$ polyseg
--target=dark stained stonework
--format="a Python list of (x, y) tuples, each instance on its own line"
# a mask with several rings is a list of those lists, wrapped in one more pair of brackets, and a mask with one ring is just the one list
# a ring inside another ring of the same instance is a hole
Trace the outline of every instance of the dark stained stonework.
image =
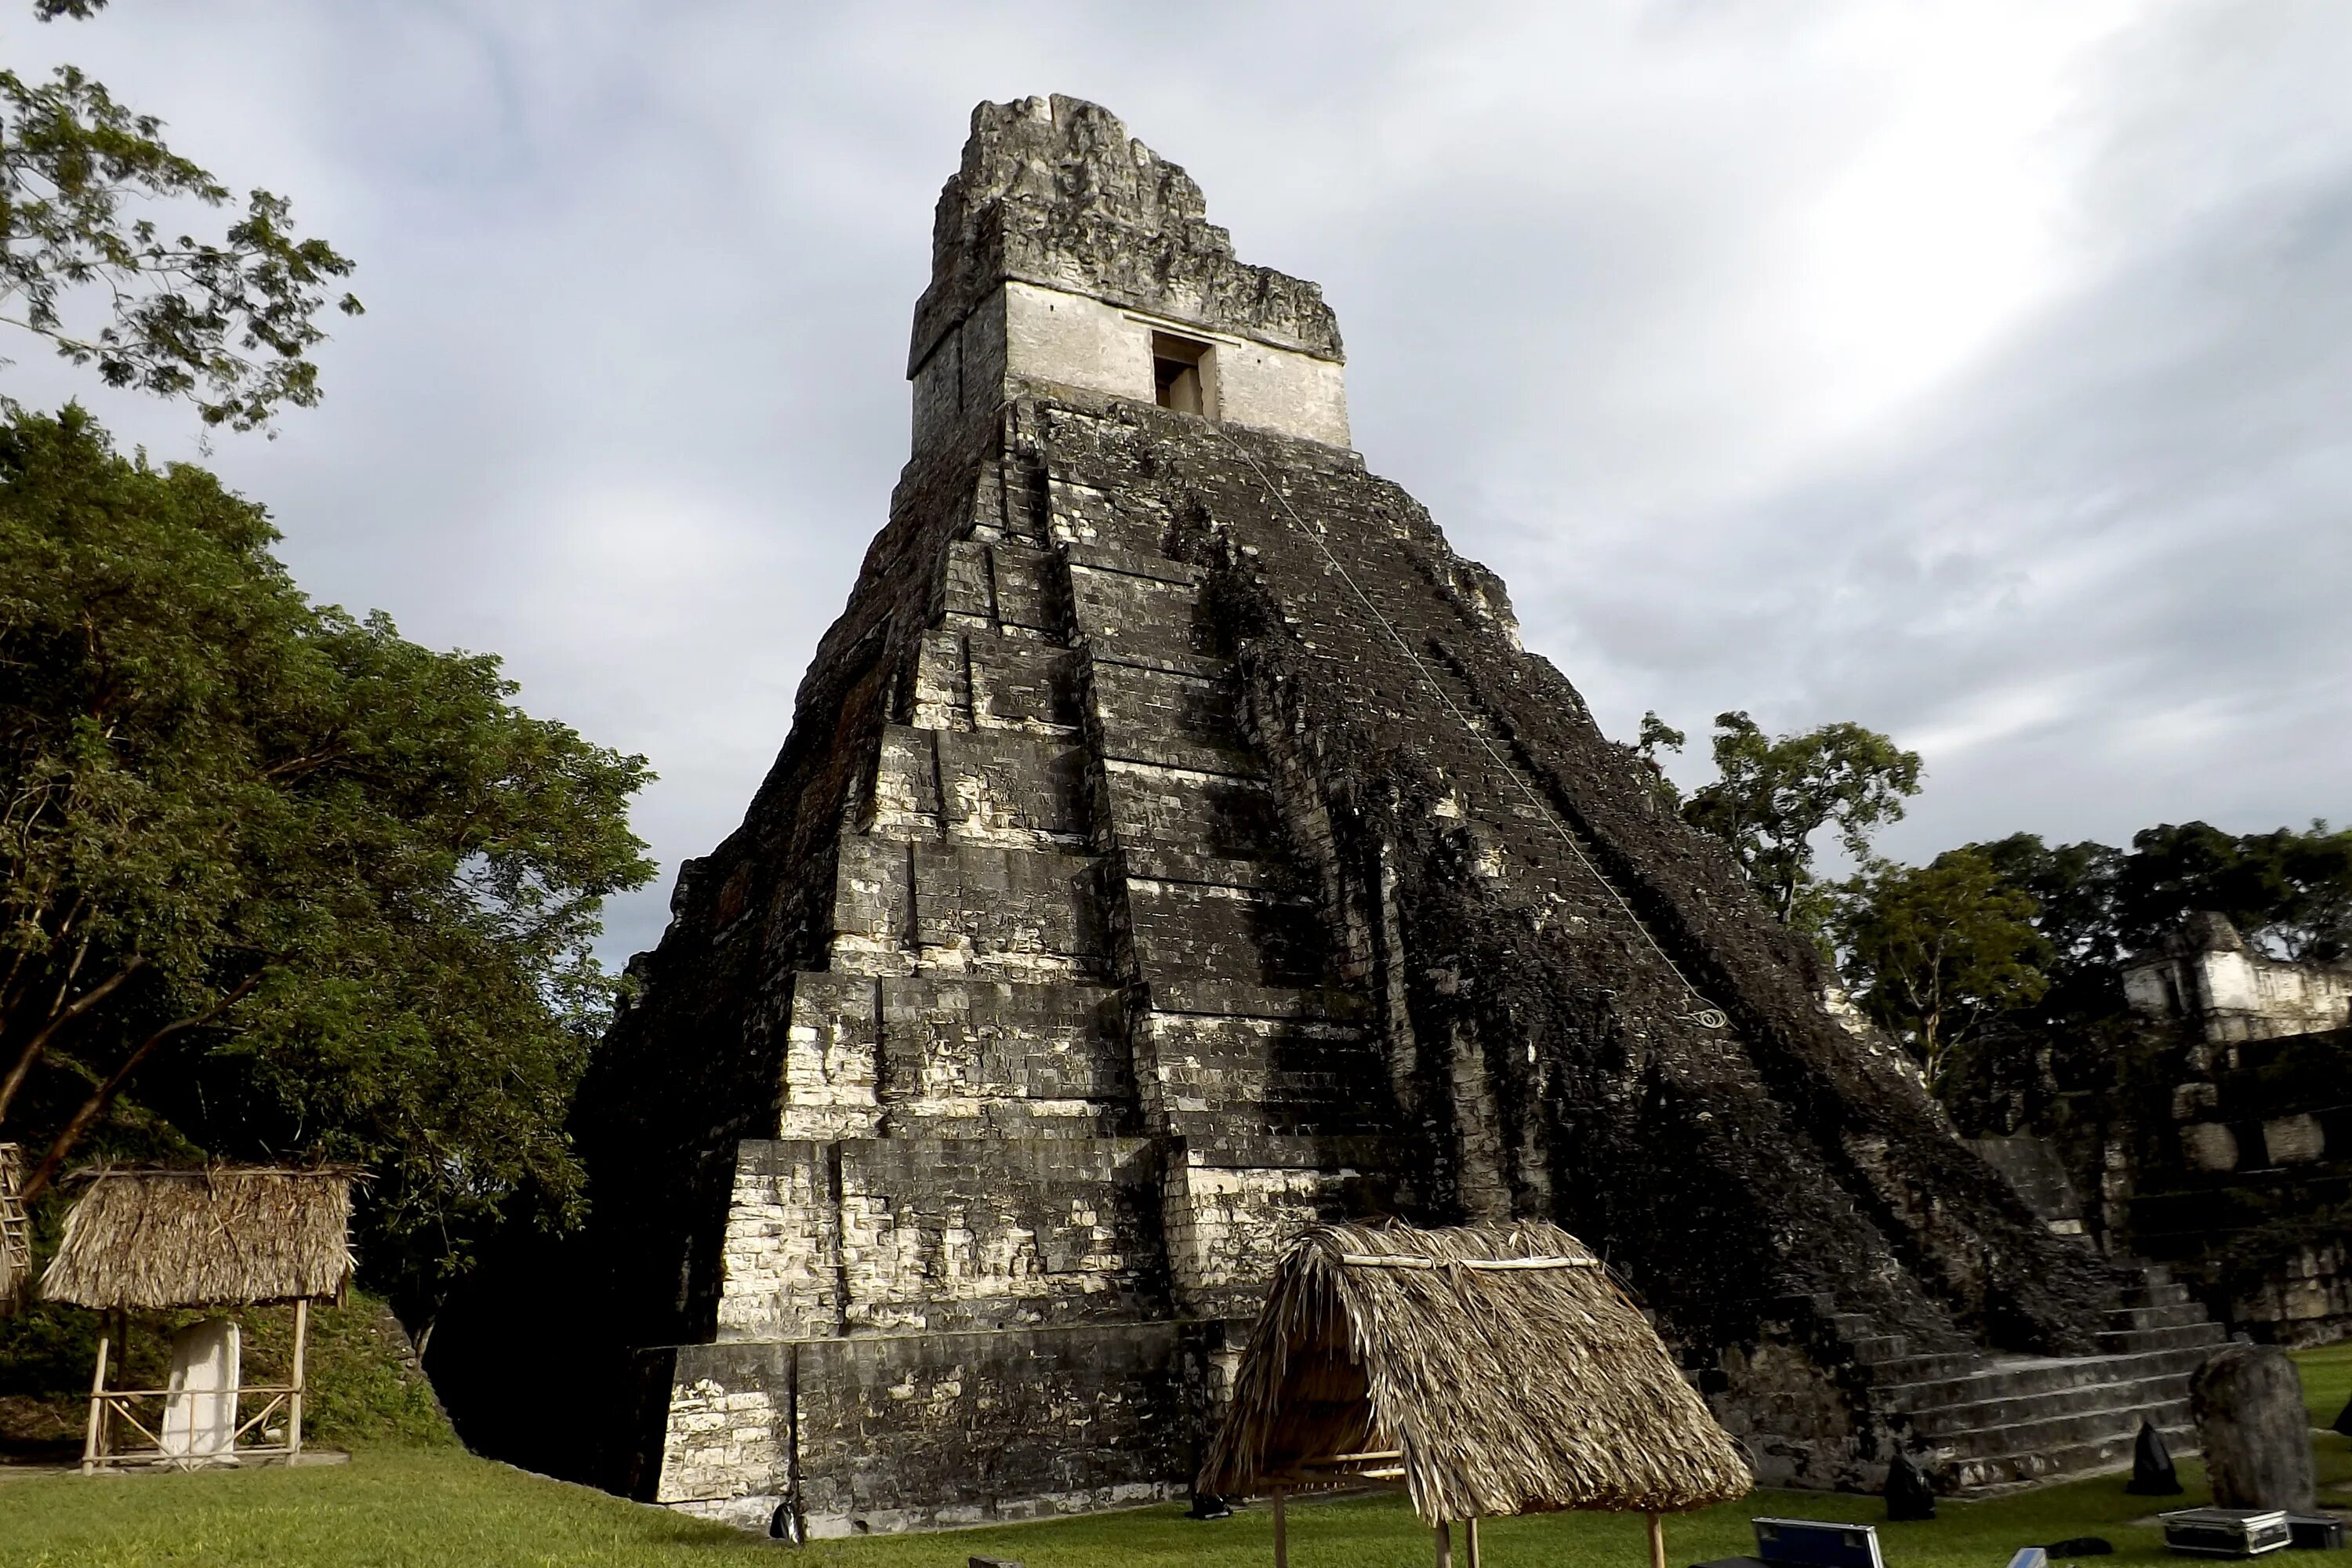
[[(2163, 1278), (2124, 1278), (2047, 1227), (1948, 1127), (1903, 1058), (1824, 1014), (1811, 953), (1770, 921), (1719, 846), (1682, 825), (1550, 663), (1520, 649), (1503, 584), (1453, 552), (1423, 510), (1343, 447), (1089, 391), (1081, 366), (1020, 372), (992, 417), (941, 423), (908, 468), (843, 616), (819, 647), (782, 752), (736, 834), (681, 873), (664, 942), (632, 966), (641, 990), (600, 1053), (580, 1116), (617, 1337), (635, 1349), (637, 1389), (613, 1485), (761, 1530), (782, 1505), (820, 1535), (1026, 1516), (1181, 1493), (1285, 1237), (1316, 1219), (1391, 1214), (1424, 1225), (1517, 1214), (1556, 1218), (1612, 1258), (1769, 1480), (1876, 1488), (1901, 1450), (1948, 1489), (2075, 1469), (2127, 1457), (2142, 1413), (2175, 1432), (2211, 1330)], [(1334, 361), (1338, 334), (1314, 287), (1236, 263), (1192, 184), (1095, 107), (1060, 99), (982, 108), (941, 207), (934, 282), (918, 313), (917, 360), (1013, 278)]]

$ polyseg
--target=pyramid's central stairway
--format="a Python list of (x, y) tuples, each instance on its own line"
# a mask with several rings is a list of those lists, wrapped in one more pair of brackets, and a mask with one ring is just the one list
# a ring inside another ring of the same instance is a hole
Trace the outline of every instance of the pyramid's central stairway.
[(591, 1074), (582, 1121), (615, 1331), (637, 1354), (618, 1480), (637, 1494), (753, 1527), (844, 1534), (1097, 1507), (1181, 1492), (1285, 1237), (1320, 1218), (1544, 1215), (1606, 1249), (1769, 1479), (1867, 1485), (1904, 1445), (1962, 1487), (2105, 1462), (2143, 1410), (2174, 1425), (2187, 1370), (2213, 1332), (2177, 1300), (2124, 1300), (2125, 1279), (2046, 1229), (1951, 1132), (1892, 1048), (1850, 1037), (1821, 1011), (1810, 957), (1766, 918), (1719, 847), (1682, 826), (1550, 665), (1520, 650), (1503, 586), (1349, 449), (1338, 331), (1314, 286), (1236, 261), (1191, 183), (1093, 106), (1061, 99), (984, 106), (941, 207), (911, 359), (917, 447), (844, 615), (819, 646), (783, 752), (736, 835), (680, 874), (672, 924)]

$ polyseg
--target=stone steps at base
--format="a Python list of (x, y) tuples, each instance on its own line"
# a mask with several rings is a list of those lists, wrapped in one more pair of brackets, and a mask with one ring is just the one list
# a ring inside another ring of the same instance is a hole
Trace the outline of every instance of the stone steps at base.
[(2179, 1325), (2105, 1331), (2095, 1336), (2103, 1352), (2109, 1354), (2126, 1354), (2191, 1349), (2211, 1350), (2227, 1342), (2227, 1334), (2220, 1325), (2206, 1320)]
[(1973, 1352), (1938, 1352), (1895, 1355), (1879, 1360), (1859, 1356), (1874, 1384), (1890, 1391), (1928, 1382), (1963, 1379), (1982, 1370), (1988, 1364), (1984, 1354)]
[(2158, 1285), (2130, 1288), (2124, 1293), (2127, 1305), (2143, 1306), (2167, 1306), (2191, 1303), (2194, 1300), (2188, 1287), (2178, 1283), (2167, 1283)]
[[(1945, 1489), (1962, 1494), (2126, 1468), (2130, 1465), (2137, 1431), (2136, 1424), (2131, 1434), (2049, 1449), (1958, 1462), (1944, 1477)], [(2194, 1427), (2159, 1427), (2169, 1451), (2176, 1456), (2196, 1452)]]
[(1915, 1408), (1903, 1412), (1917, 1429), (1931, 1436), (1940, 1431), (1966, 1432), (2063, 1416), (2125, 1410), (2141, 1410), (2186, 1399), (2189, 1379), (2189, 1373), (2168, 1373), (2107, 1383), (2079, 1384), (2036, 1393), (2001, 1393), (1980, 1400), (1935, 1407)]
[(1903, 1381), (1879, 1379), (1874, 1398), (1881, 1408), (1903, 1412), (1937, 1409), (2085, 1384), (2123, 1383), (2193, 1373), (2213, 1347), (2199, 1346), (2114, 1355), (2022, 1360), (1988, 1363), (1979, 1358), (1964, 1372)]
[(2113, 1310), (2106, 1315), (2112, 1330), (2146, 1330), (2190, 1326), (2208, 1322), (2205, 1309), (2199, 1303), (2184, 1300), (2157, 1305), (2130, 1306)]
[(1916, 1446), (1931, 1456), (1939, 1490), (1965, 1493), (2004, 1489), (2129, 1464), (2142, 1421), (2152, 1421), (2174, 1448), (2194, 1445), (2188, 1402), (2189, 1376), (2221, 1341), (2221, 1331), (2209, 1321), (2176, 1322), (2180, 1303), (2122, 1310), (2114, 1318), (2137, 1324), (2144, 1312), (2158, 1316), (2156, 1325), (2116, 1330), (2101, 1336), (2104, 1343), (2146, 1347), (2092, 1356), (1982, 1362), (1964, 1374), (1924, 1378), (1906, 1384), (1880, 1383), (1874, 1398), (1907, 1447)]
[(2104, 1443), (2122, 1442), (2126, 1458), (2143, 1419), (2153, 1421), (2161, 1429), (2187, 1425), (2190, 1418), (2186, 1394), (2160, 1403), (2126, 1405), (2011, 1423), (1925, 1435), (1930, 1448), (1949, 1463), (1959, 1464), (2023, 1459)]

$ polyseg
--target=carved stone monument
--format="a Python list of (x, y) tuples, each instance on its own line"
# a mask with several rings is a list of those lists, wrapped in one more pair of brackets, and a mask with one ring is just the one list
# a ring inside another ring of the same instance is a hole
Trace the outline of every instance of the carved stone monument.
[(173, 1331), (166, 1394), (159, 1434), (161, 1453), (173, 1460), (225, 1459), (232, 1455), (236, 1425), (241, 1369), (241, 1334), (234, 1320), (215, 1317), (189, 1324)]
[(2309, 1418), (2297, 1370), (2284, 1352), (2273, 1346), (2234, 1343), (2215, 1353), (2196, 1375), (2192, 1386), (2192, 1408), (2215, 1505), (2224, 1508), (2278, 1510), (2309, 1514), (2315, 1509), (2315, 1479)]

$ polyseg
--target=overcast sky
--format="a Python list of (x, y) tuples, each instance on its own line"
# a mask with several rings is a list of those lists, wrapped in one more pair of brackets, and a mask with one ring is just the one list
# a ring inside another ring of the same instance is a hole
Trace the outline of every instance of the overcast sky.
[[(1881, 847), (1904, 858), (2013, 830), (2122, 842), (2142, 826), (2201, 817), (2238, 831), (2352, 814), (2352, 5), (1761, 1), (1559, 5), (541, 5), (118, 1), (95, 21), (36, 26), (12, 0), (5, 63), (80, 62), (230, 184), (290, 194), (299, 220), (357, 259), (365, 319), (334, 323), (321, 408), (288, 415), (278, 440), (220, 436), (207, 462), (277, 516), (296, 576), (320, 600), (388, 610), (415, 639), (503, 654), (530, 709), (650, 759), (661, 775), (635, 812), (664, 871), (612, 915), (615, 959), (657, 938), (676, 864), (726, 835), (782, 741), (804, 661), (842, 604), (907, 450), (906, 329), (927, 275), (930, 212), (977, 100), (1060, 91), (1097, 100), (1199, 181), (1243, 258), (1320, 281), (1342, 321), (1356, 439), (1369, 464), (1422, 498), (1460, 549), (1506, 574), (1528, 631), (1621, 736), (1651, 707), (1692, 733), (1696, 782), (1712, 714), (1742, 706), (1775, 731), (1853, 718), (1925, 752), (1927, 792)], [(52, 404), (75, 392), (157, 458), (198, 458), (188, 411), (97, 394), (17, 341), (8, 389)]]

